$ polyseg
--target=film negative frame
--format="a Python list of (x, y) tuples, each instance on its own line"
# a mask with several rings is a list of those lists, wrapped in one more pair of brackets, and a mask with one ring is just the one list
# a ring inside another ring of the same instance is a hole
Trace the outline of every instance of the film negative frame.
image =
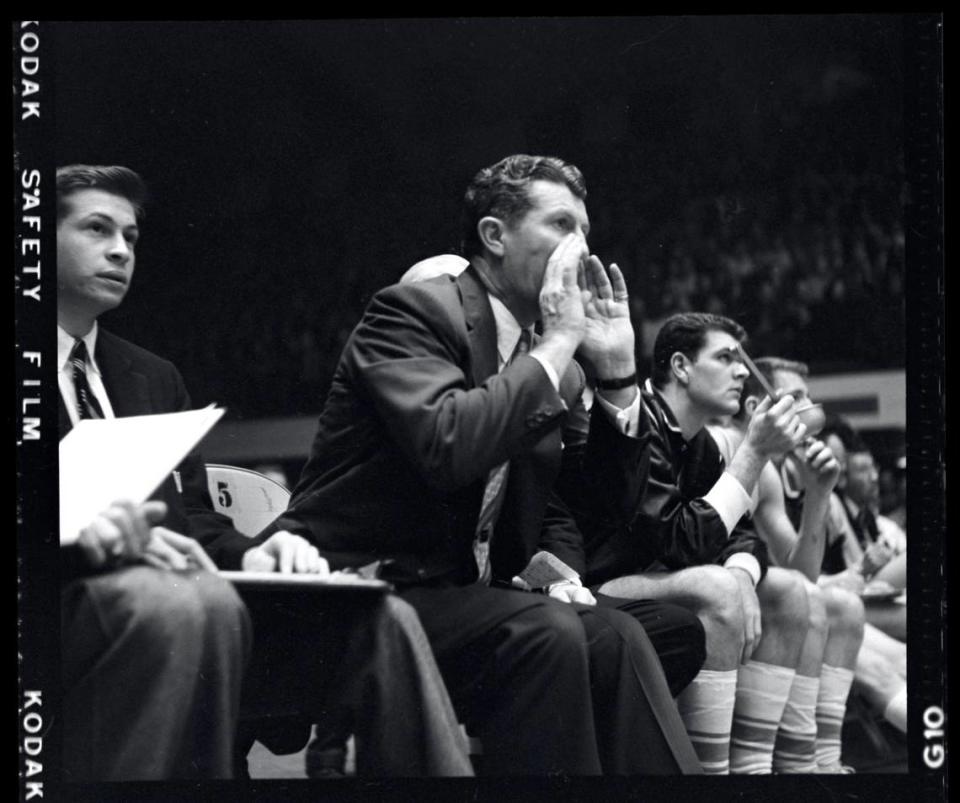
[(12, 160), (15, 286), (15, 387), (18, 680), (18, 771), (20, 800), (178, 800), (252, 796), (291, 799), (418, 796), (426, 791), (452, 800), (481, 795), (548, 794), (574, 798), (601, 795), (606, 799), (659, 799), (708, 793), (722, 799), (765, 793), (795, 799), (833, 799), (838, 795), (868, 796), (872, 799), (946, 799), (948, 686), (946, 601), (945, 432), (945, 289), (943, 237), (943, 29), (939, 14), (903, 15), (905, 139), (904, 154), (909, 187), (905, 210), (907, 326), (909, 646), (909, 771), (906, 775), (753, 779), (481, 779), (472, 783), (342, 782), (337, 786), (281, 782), (236, 782), (199, 787), (173, 783), (75, 787), (60, 784), (59, 579), (58, 571), (56, 314), (54, 169), (57, 163), (54, 82), (57, 60), (49, 21), (12, 22)]

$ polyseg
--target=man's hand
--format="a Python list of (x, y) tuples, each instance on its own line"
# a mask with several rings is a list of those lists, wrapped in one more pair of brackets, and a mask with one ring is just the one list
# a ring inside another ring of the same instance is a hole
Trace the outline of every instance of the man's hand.
[(575, 350), (583, 338), (585, 325), (584, 303), (577, 278), (581, 263), (588, 255), (586, 242), (580, 234), (572, 233), (563, 238), (549, 257), (544, 274), (539, 300), (544, 340), (561, 338)]
[(820, 440), (812, 440), (806, 448), (802, 448), (790, 454), (795, 455), (804, 488), (808, 493), (812, 492), (824, 496), (832, 492), (838, 481), (841, 469), (839, 464), (829, 447)]
[(272, 535), (263, 543), (245, 552), (242, 558), (242, 570), (247, 571), (272, 572), (277, 571), (284, 574), (295, 573), (330, 574), (330, 569), (327, 560), (321, 557), (317, 549), (301, 536), (282, 530)]
[(861, 566), (861, 571), (865, 577), (870, 577), (884, 567), (894, 556), (894, 550), (887, 544), (882, 541), (878, 541), (870, 544), (865, 550)]
[(109, 563), (118, 563), (122, 561), (134, 561), (141, 558), (151, 538), (151, 527), (165, 517), (167, 510), (165, 503), (158, 501), (148, 501), (138, 506), (124, 499), (114, 503), (105, 511), (99, 515), (79, 534), (78, 543), (81, 552), (92, 568), (99, 568)]
[(744, 645), (741, 662), (745, 664), (759, 644), (762, 633), (760, 606), (750, 574), (742, 569), (733, 567), (728, 569), (738, 581), (744, 622)]
[(619, 379), (635, 373), (634, 330), (630, 320), (629, 297), (623, 275), (615, 263), (609, 266), (609, 278), (600, 259), (592, 255), (586, 261), (583, 276), (584, 287), (582, 295), (585, 315), (585, 325), (584, 336), (580, 346), (580, 354), (593, 365), (598, 377), (602, 379)]
[(806, 426), (800, 422), (794, 412), (794, 398), (787, 394), (774, 404), (769, 397), (765, 397), (757, 407), (750, 423), (745, 441), (757, 454), (766, 459), (786, 453), (797, 447), (803, 440), (806, 435)]
[(575, 582), (571, 581), (563, 581), (551, 584), (545, 589), (548, 596), (568, 603), (573, 602), (581, 603), (587, 605), (596, 605), (596, 600), (590, 590)]
[(192, 538), (174, 532), (165, 527), (159, 526), (152, 529), (142, 557), (144, 561), (160, 569), (173, 570), (187, 570), (197, 568), (215, 572), (217, 567), (198, 542)]

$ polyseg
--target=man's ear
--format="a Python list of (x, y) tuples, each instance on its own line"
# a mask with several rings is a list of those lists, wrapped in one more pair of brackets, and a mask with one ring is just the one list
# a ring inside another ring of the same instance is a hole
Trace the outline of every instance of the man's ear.
[(503, 221), (497, 217), (489, 216), (485, 216), (478, 222), (477, 227), (478, 234), (481, 244), (495, 256), (502, 257), (504, 252), (503, 236), (505, 229)]
[(688, 369), (689, 359), (681, 352), (676, 352), (671, 356), (670, 363), (672, 374), (681, 385), (687, 385), (689, 381)]

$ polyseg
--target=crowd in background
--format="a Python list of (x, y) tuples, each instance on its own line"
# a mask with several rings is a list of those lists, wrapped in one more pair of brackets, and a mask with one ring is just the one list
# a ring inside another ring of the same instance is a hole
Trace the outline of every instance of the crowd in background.
[[(659, 323), (676, 311), (702, 310), (734, 317), (749, 331), (751, 350), (757, 354), (785, 354), (810, 364), (814, 374), (904, 367), (904, 234), (900, 219), (901, 190), (895, 175), (807, 171), (778, 186), (745, 184), (720, 195), (702, 193), (658, 211), (653, 204), (664, 202), (663, 189), (652, 198), (616, 186), (617, 176), (600, 176), (596, 182), (606, 193), (591, 199), (595, 251), (624, 268), (632, 299), (641, 369), (645, 368)], [(181, 368), (199, 403), (213, 401), (229, 406), (231, 414), (245, 418), (313, 414), (321, 408), (339, 353), (371, 294), (400, 275), (407, 265), (396, 264), (396, 277), (386, 273), (340, 278), (338, 283), (291, 295), (270, 271), (252, 271), (244, 277), (244, 296), (221, 298), (222, 314), (202, 328), (178, 333), (158, 348)], [(686, 183), (679, 174), (670, 196), (681, 197)]]

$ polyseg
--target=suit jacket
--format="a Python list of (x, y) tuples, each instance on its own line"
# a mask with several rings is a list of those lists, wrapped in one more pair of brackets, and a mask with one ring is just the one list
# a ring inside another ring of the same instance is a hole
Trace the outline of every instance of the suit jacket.
[[(498, 374), (496, 324), (486, 291), (473, 268), (456, 277), (443, 276), (424, 282), (389, 287), (375, 295), (341, 355), (309, 458), (286, 512), (261, 535), (284, 527), (313, 541), (335, 568), (382, 560), (380, 575), (400, 585), (427, 582), (465, 584), (477, 579), (472, 544), (488, 472), (503, 461), (511, 461), (504, 498), (491, 546), (493, 580), (509, 581), (538, 549), (547, 549), (581, 574), (585, 569), (581, 534), (553, 487), (561, 465), (563, 423), (573, 423), (570, 412), (578, 407), (584, 381), (582, 369), (572, 361), (555, 391), (542, 366), (530, 355), (518, 356)], [(609, 425), (581, 438), (572, 454), (581, 459), (604, 447), (603, 437), (616, 441)], [(638, 462), (639, 444), (621, 435), (619, 459)]]
[[(173, 364), (142, 348), (114, 335), (100, 327), (97, 338), (95, 356), (109, 398), (116, 417), (185, 411), (193, 408), (179, 372)], [(183, 492), (178, 492), (173, 476), (168, 476), (152, 497), (167, 502), (168, 512), (164, 525), (173, 530), (196, 538), (220, 568), (239, 569), (242, 554), (255, 543), (234, 529), (230, 518), (214, 512), (208, 490), (206, 472), (201, 454), (196, 449), (177, 467)], [(71, 429), (72, 425), (61, 396), (59, 406), (59, 429), (61, 439)]]
[(766, 546), (754, 529), (748, 516), (744, 516), (729, 535), (717, 511), (702, 498), (713, 486), (725, 468), (717, 443), (704, 427), (689, 442), (684, 439), (669, 406), (656, 391), (642, 390), (643, 404), (649, 436), (649, 473), (642, 494), (638, 514), (628, 526), (620, 526), (616, 522), (600, 521), (588, 530), (588, 583), (598, 584), (619, 576), (643, 571), (656, 561), (673, 570), (709, 563), (723, 563), (735, 552), (751, 553), (758, 561), (763, 576), (769, 563)]

